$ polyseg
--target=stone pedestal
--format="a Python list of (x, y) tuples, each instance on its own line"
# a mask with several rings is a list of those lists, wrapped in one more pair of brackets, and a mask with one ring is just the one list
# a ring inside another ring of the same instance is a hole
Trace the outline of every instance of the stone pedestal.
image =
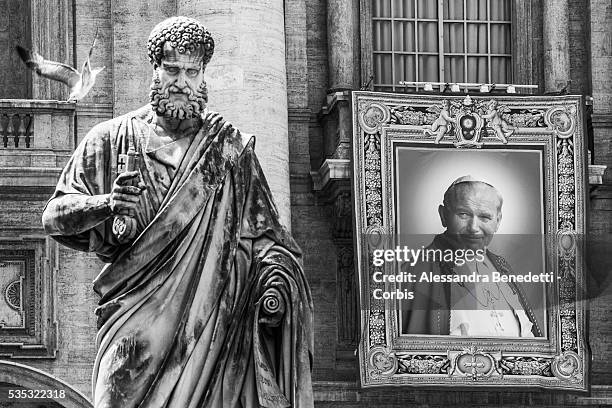
[(237, 128), (244, 133), (257, 135), (256, 150), (284, 224), (290, 228), (288, 122), (284, 20), (283, 0), (268, 1), (256, 0), (248, 2), (238, 2), (226, 0), (178, 0), (177, 5), (177, 14), (192, 17), (203, 23), (211, 33), (215, 41), (215, 52), (205, 72), (209, 93), (209, 108), (219, 112)]

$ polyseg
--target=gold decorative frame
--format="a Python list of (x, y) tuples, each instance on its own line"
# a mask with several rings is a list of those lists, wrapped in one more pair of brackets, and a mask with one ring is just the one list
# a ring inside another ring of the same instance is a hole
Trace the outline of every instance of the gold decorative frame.
[[(406, 95), (359, 91), (353, 93), (353, 181), (357, 269), (359, 279), (361, 314), (361, 337), (359, 347), (360, 378), (363, 387), (411, 385), (415, 386), (534, 387), (580, 391), (588, 390), (588, 366), (589, 358), (586, 335), (585, 273), (583, 239), (586, 227), (587, 160), (582, 98), (578, 96), (500, 96), (488, 94), (462, 95)], [(547, 337), (530, 339), (480, 338), (422, 335), (399, 336), (397, 313), (391, 301), (374, 299), (373, 291), (385, 286), (371, 279), (378, 267), (373, 265), (371, 250), (376, 241), (397, 233), (394, 223), (392, 200), (395, 193), (391, 166), (393, 143), (439, 144), (442, 149), (480, 148), (484, 145), (504, 149), (539, 146), (543, 151), (544, 211), (547, 270), (553, 270), (556, 280), (545, 288), (550, 299), (546, 316), (548, 331)], [(458, 125), (462, 115), (471, 115), (473, 127), (467, 129)]]

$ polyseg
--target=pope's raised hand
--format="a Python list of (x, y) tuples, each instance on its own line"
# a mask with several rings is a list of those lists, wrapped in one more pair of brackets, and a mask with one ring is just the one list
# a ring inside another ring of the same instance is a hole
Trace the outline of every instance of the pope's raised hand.
[(139, 171), (128, 171), (120, 174), (113, 183), (109, 199), (109, 203), (111, 210), (114, 214), (125, 215), (133, 217), (135, 216), (139, 209), (139, 199), (142, 192), (146, 189), (146, 185), (141, 181)]

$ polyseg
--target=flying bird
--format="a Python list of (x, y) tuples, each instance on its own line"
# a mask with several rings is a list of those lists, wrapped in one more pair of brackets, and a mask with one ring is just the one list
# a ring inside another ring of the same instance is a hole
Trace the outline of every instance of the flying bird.
[(76, 102), (84, 97), (90, 91), (94, 84), (97, 76), (105, 67), (92, 69), (90, 63), (90, 59), (97, 40), (98, 31), (97, 29), (93, 42), (82, 68), (81, 73), (71, 66), (61, 63), (44, 59), (40, 54), (17, 45), (16, 49), (20, 57), (27, 67), (33, 70), (39, 75), (49, 79), (59, 81), (69, 86), (70, 90), (68, 101), (72, 101)]

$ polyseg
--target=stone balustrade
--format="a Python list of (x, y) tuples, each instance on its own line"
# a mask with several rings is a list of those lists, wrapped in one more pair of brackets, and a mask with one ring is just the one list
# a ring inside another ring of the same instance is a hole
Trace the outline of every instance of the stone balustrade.
[(2, 139), (1, 146), (5, 148), (30, 148), (32, 143), (33, 119), (33, 115), (28, 112), (12, 111), (8, 110), (6, 111), (0, 111), (0, 129), (2, 129)]
[(0, 99), (0, 149), (27, 149), (32, 148), (36, 149), (69, 150), (74, 147), (74, 126), (75, 104), (57, 101)]
[(73, 150), (76, 142), (75, 129), (75, 104), (66, 102), (39, 100), (0, 99), (0, 170), (2, 174), (0, 178), (0, 186), (15, 185), (39, 185), (54, 184), (63, 166)]

